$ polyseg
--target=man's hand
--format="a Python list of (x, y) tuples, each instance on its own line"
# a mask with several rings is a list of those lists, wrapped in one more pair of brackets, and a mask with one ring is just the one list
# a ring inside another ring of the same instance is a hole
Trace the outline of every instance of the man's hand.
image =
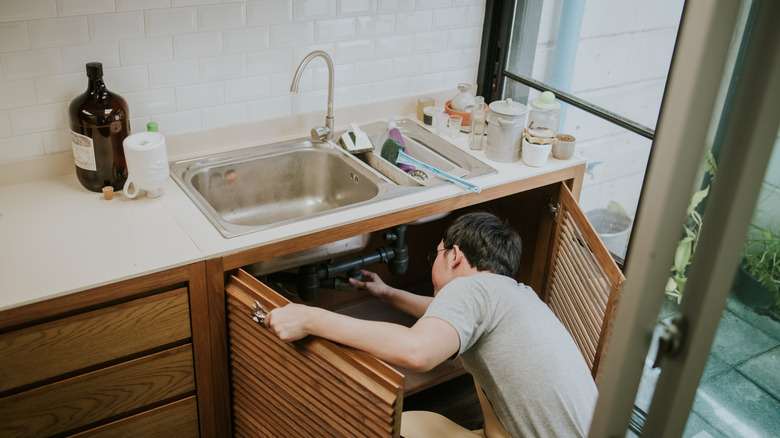
[(265, 322), (266, 326), (284, 342), (292, 342), (303, 338), (310, 334), (306, 328), (308, 319), (312, 310), (309, 306), (291, 303), (283, 307), (272, 310), (267, 316)]
[(379, 275), (371, 271), (361, 270), (362, 277), (362, 281), (351, 278), (349, 280), (350, 284), (361, 289), (365, 289), (373, 296), (381, 301), (386, 302), (391, 292), (391, 288), (383, 282)]

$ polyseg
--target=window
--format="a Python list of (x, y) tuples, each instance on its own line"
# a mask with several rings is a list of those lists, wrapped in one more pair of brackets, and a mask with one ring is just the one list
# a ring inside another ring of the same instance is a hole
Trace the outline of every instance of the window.
[(588, 161), (580, 203), (612, 253), (620, 259), (625, 257), (631, 226), (637, 207), (683, 7), (683, 0), (609, 2), (604, 0), (520, 0), (503, 2), (487, 0), (478, 85), (487, 102), (509, 98), (527, 105), (543, 91), (553, 91), (562, 103), (560, 132), (577, 137), (577, 153)]

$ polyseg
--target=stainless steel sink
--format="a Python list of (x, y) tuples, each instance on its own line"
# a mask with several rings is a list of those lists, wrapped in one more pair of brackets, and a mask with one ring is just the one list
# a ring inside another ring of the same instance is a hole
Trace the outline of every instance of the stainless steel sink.
[[(356, 206), (422, 190), (428, 186), (448, 183), (432, 177), (426, 184), (398, 184), (371, 167), (363, 158), (359, 159), (332, 143), (298, 139), (289, 141), (223, 153), (171, 163), (171, 175), (224, 237), (231, 237)], [(411, 155), (435, 166), (452, 173), (467, 178), (495, 172), (495, 170), (449, 143), (432, 134), (412, 121), (406, 120), (399, 123)], [(378, 157), (382, 132), (387, 132), (387, 124), (380, 123), (366, 126), (366, 132), (375, 137), (376, 153)]]

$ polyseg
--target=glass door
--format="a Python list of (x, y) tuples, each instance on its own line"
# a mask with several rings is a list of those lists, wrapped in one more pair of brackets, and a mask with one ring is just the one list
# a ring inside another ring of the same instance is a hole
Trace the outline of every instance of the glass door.
[[(774, 436), (780, 428), (780, 368), (777, 357), (780, 340), (771, 300), (764, 310), (756, 310), (738, 300), (746, 283), (734, 281), (747, 236), (778, 244), (778, 193), (779, 153), (769, 160), (780, 128), (780, 31), (774, 22), (780, 14), (780, 1), (719, 2), (688, 0), (684, 10), (638, 211), (625, 271), (626, 281), (607, 355), (590, 436)], [(651, 309), (660, 309), (673, 282), (679, 291), (679, 305), (665, 306), (669, 312), (660, 319)], [(702, 175), (702, 168), (717, 168), (714, 179)], [(635, 401), (639, 407), (643, 421), (635, 421)], [(752, 242), (746, 251), (756, 253), (760, 244)], [(768, 276), (777, 274), (777, 265), (768, 265)], [(711, 150), (714, 159), (701, 166)], [(689, 217), (695, 211), (693, 227)]]

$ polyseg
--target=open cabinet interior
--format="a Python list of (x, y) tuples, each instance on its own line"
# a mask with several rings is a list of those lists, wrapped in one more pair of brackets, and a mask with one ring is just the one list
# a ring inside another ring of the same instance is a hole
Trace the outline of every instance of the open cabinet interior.
[[(309, 409), (331, 409), (333, 417), (343, 418), (345, 408), (352, 413), (344, 420), (312, 420), (324, 430), (301, 432), (301, 436), (352, 436), (354, 425), (374, 428), (373, 436), (397, 436), (404, 396), (409, 396), (460, 376), (465, 372), (458, 361), (448, 362), (427, 373), (418, 374), (390, 367), (366, 354), (320, 339), (308, 339), (290, 344), (282, 343), (253, 320), (251, 314), (254, 300), (265, 306), (281, 306), (290, 301), (317, 306), (357, 317), (413, 325), (414, 319), (378, 302), (361, 290), (336, 290), (322, 287), (300, 299), (295, 280), (301, 268), (292, 267), (276, 272), (249, 275), (257, 266), (234, 270), (227, 283), (228, 340), (234, 432), (277, 429), (283, 436), (288, 429), (278, 424), (286, 419), (300, 427), (313, 415)], [(404, 240), (408, 250), (408, 265), (402, 274), (393, 275), (387, 263), (370, 264), (362, 268), (378, 273), (388, 285), (426, 295), (433, 294), (427, 253), (435, 249), (450, 222), (467, 211), (485, 211), (497, 214), (519, 232), (523, 242), (523, 253), (516, 279), (531, 286), (553, 309), (575, 338), (589, 364), (596, 365), (603, 346), (599, 341), (623, 276), (563, 183), (556, 183), (463, 208), (425, 220), (406, 224)], [(356, 252), (315, 261), (314, 264), (354, 259), (357, 254), (371, 254), (393, 245), (387, 230), (370, 233)], [(267, 393), (289, 387), (279, 402)], [(322, 357), (313, 354), (314, 350), (323, 351), (333, 362), (323, 363)], [(581, 330), (592, 336), (577, 337)], [(315, 371), (305, 364), (323, 368)], [(340, 433), (334, 431), (339, 427), (347, 427)], [(348, 288), (328, 284), (335, 289)], [(330, 400), (326, 393), (338, 398)]]

